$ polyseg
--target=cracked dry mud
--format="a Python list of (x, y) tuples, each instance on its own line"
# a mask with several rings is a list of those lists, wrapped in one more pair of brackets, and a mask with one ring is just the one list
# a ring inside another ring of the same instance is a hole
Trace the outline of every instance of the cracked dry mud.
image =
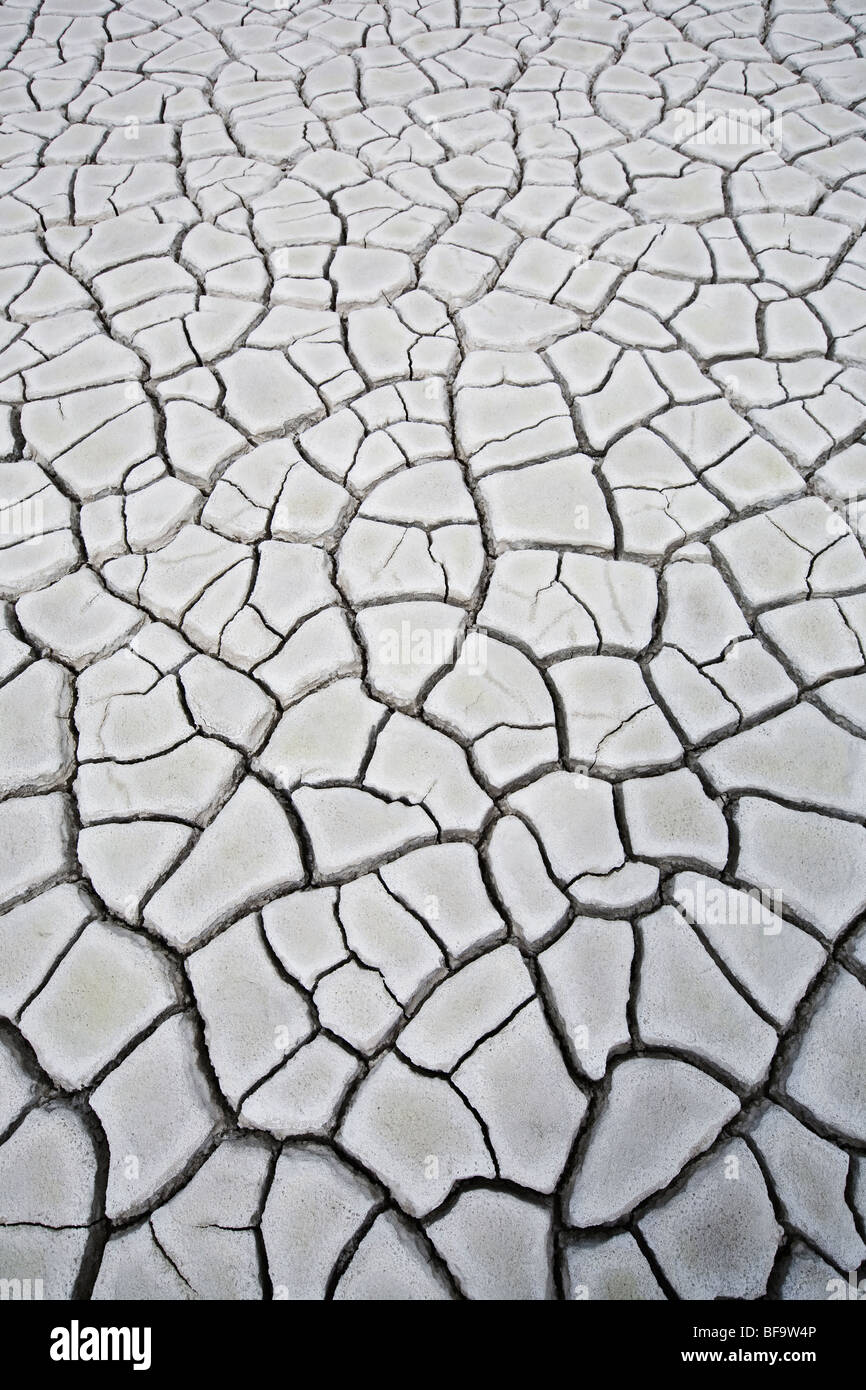
[(45, 1297), (163, 1299), (822, 1298), (866, 1256), (866, 533), (858, 503), (866, 476), (866, 20), (856, 0), (792, 0), (731, 8), (715, 0), (247, 5), (226, 0), (7, 0), (0, 12), (0, 295), (5, 310), (0, 371), (0, 1278), (43, 1279)]

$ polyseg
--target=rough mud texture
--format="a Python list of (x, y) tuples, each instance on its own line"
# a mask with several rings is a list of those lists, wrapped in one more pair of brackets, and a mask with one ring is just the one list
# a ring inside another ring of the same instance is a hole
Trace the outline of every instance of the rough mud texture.
[(731, 8), (715, 0), (247, 5), (226, 0), (7, 0), (0, 12), (0, 298), (6, 312), (0, 361), (0, 1278), (43, 1281), (44, 1297), (164, 1299), (564, 1299), (829, 1298), (866, 1253), (866, 522), (866, 134), (866, 17), (858, 0), (792, 0)]

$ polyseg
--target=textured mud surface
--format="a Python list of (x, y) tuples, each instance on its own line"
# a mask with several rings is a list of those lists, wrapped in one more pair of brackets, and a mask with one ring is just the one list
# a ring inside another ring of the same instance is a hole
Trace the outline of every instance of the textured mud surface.
[(0, 1050), (0, 1279), (41, 1280), (45, 1298), (829, 1298), (850, 1285), (866, 1254), (866, 509), (866, 137), (866, 18), (857, 2), (714, 3), (286, 4), (8, 0), (0, 11), (0, 301)]

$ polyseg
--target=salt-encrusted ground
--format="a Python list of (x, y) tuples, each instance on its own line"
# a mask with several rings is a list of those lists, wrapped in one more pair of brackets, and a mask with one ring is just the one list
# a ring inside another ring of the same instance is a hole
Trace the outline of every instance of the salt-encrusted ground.
[(866, 1237), (866, 566), (857, 498), (866, 491), (866, 14), (859, 2), (704, 3), (273, 4), (7, 0), (0, 12), (2, 399), (0, 486), (0, 1280), (40, 1280), (45, 1298), (829, 1298), (855, 1283)]

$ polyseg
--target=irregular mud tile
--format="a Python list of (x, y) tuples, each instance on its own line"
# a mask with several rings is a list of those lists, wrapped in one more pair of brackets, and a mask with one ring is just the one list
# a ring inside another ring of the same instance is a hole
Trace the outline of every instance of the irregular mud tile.
[(688, 1056), (696, 1056), (747, 1089), (764, 1080), (779, 1041), (776, 1032), (751, 1007), (720, 970), (695, 932), (675, 909), (665, 907), (638, 922), (642, 951), (635, 1009), (637, 1028), (643, 1041), (649, 1045), (676, 1049)]
[(297, 1049), (281, 1068), (252, 1091), (243, 1102), (239, 1113), (241, 1122), (248, 1127), (268, 1131), (279, 1139), (307, 1135), (327, 1138), (335, 1127), (339, 1112), (351, 1086), (361, 1074), (362, 1066), (358, 1058), (338, 1041), (320, 1033)]
[(616, 1301), (663, 1301), (666, 1297), (634, 1236), (626, 1232), (569, 1243), (565, 1248), (563, 1259), (564, 1296), (569, 1300)]
[(576, 1161), (569, 1183), (566, 1209), (568, 1224), (580, 1227), (601, 1225), (621, 1218), (651, 1195), (667, 1186), (690, 1159), (707, 1149), (727, 1122), (738, 1112), (739, 1102), (732, 1092), (689, 1063), (671, 1058), (631, 1057), (614, 1065), (610, 1091), (590, 1132), (587, 1145)]
[(101, 762), (81, 764), (73, 786), (81, 820), (85, 824), (119, 821), (125, 823), (135, 817), (178, 820), (200, 826), (210, 819), (215, 809), (226, 797), (237, 780), (241, 762), (240, 755), (214, 739), (194, 737), (169, 752), (129, 763)]
[(14, 1019), (79, 934), (85, 924), (97, 911), (81, 888), (71, 884), (60, 884), (0, 914), (0, 1010), (4, 1017)]
[(738, 708), (724, 697), (718, 687), (704, 675), (680, 652), (672, 647), (663, 647), (650, 663), (648, 668), (652, 681), (681, 736), (691, 746), (704, 744), (722, 735), (735, 732), (741, 717)]
[(697, 776), (687, 768), (656, 776), (631, 779), (624, 783), (622, 791), (624, 815), (632, 850), (635, 854), (659, 863), (695, 863), (720, 870), (725, 866), (728, 856), (729, 832), (720, 807), (707, 796)]
[(854, 822), (834, 818), (809, 810), (797, 810), (767, 798), (745, 795), (736, 802), (734, 816), (738, 832), (737, 876), (771, 897), (776, 894), (781, 905), (814, 926), (826, 940), (831, 941), (864, 909), (866, 898), (857, 870), (866, 844), (866, 831)]
[(262, 772), (284, 790), (290, 791), (299, 784), (316, 785), (357, 779), (375, 733), (386, 714), (384, 707), (368, 698), (358, 680), (352, 678), (335, 682), (320, 691), (309, 694), (283, 714), (266, 745), (254, 763), (255, 770)]
[(729, 647), (721, 659), (707, 663), (704, 668), (706, 676), (718, 686), (746, 719), (773, 712), (794, 702), (798, 689), (777, 659), (770, 655), (757, 639), (745, 638)]
[(0, 903), (10, 905), (25, 894), (48, 888), (67, 875), (71, 867), (71, 807), (68, 799), (58, 791), (46, 795), (12, 798), (0, 804)]
[(246, 1299), (263, 1297), (256, 1232), (261, 1194), (270, 1168), (270, 1152), (268, 1146), (254, 1137), (228, 1137), (175, 1197), (154, 1212), (150, 1223), (156, 1242), (199, 1299)]
[(734, 735), (699, 757), (702, 768), (718, 792), (762, 792), (784, 801), (804, 803), (806, 808), (859, 816), (866, 812), (863, 789), (866, 772), (866, 744), (829, 720), (810, 704), (801, 704), (751, 729)]
[(490, 348), (502, 349), (539, 350), (575, 329), (577, 322), (574, 314), (564, 308), (546, 304), (536, 299), (529, 300), (504, 288), (498, 288), (457, 314), (457, 325), (466, 350)]
[(308, 1003), (296, 985), (282, 979), (269, 954), (256, 918), (248, 917), (226, 929), (210, 943), (193, 952), (187, 960), (187, 970), (204, 1027), (206, 1046), (222, 1091), (233, 1105), (279, 1063), (280, 1059), (312, 1035), (315, 1023)]
[(479, 478), (497, 469), (514, 467), (575, 450), (578, 440), (559, 387), (550, 381), (524, 385), (502, 384), (483, 387), (464, 386), (458, 393), (455, 411), (455, 429), (459, 455), (466, 460), (474, 478)]
[(783, 1301), (822, 1301), (829, 1298), (844, 1299), (849, 1296), (849, 1286), (847, 1280), (841, 1277), (836, 1269), (802, 1242), (794, 1240), (792, 1244), (784, 1276), (779, 1289), (779, 1298)]
[(322, 1026), (343, 1039), (354, 1050), (368, 1056), (376, 1053), (395, 1032), (403, 1018), (401, 1007), (387, 989), (379, 972), (350, 960), (325, 976), (318, 982), (313, 993), (313, 1003)]
[(295, 892), (266, 904), (262, 910), (262, 922), (267, 941), (287, 973), (310, 990), (319, 977), (347, 957), (347, 948), (336, 917), (337, 890), (333, 888), (316, 888)]
[(285, 708), (306, 693), (326, 683), (329, 679), (361, 674), (361, 656), (346, 617), (338, 607), (332, 606), (310, 616), (296, 627), (292, 634), (273, 656), (257, 665), (253, 663), (256, 677), (273, 693)]
[(443, 947), (453, 965), (504, 938), (507, 933), (506, 924), (490, 902), (482, 877), (477, 853), (471, 846), (457, 843), (424, 847), (402, 857), (380, 869), (382, 881), (393, 896), (424, 921), (430, 934)]
[(436, 1266), (431, 1263), (427, 1249), (407, 1220), (394, 1211), (379, 1214), (364, 1236), (337, 1284), (334, 1293), (335, 1300), (365, 1301), (432, 1301), (451, 1300), (454, 1296), (447, 1281)]
[(613, 528), (603, 494), (593, 474), (591, 461), (580, 454), (566, 458), (498, 471), (481, 480), (479, 491), (492, 533), (499, 548), (518, 545), (550, 546), (561, 545), (578, 545), (597, 550), (611, 551), (614, 543)]
[(607, 383), (598, 392), (578, 396), (575, 401), (575, 410), (591, 449), (596, 452), (604, 451), (616, 437), (650, 417), (669, 402), (667, 395), (650, 372), (643, 359), (636, 351), (626, 352), (615, 366)]
[(444, 833), (452, 832), (477, 833), (486, 821), (492, 809), (492, 800), (481, 788), (471, 771), (465, 753), (456, 740), (418, 721), (397, 713), (390, 717), (376, 735), (375, 749), (366, 769), (364, 785), (389, 797), (404, 798), (412, 804), (422, 804)]
[(860, 1143), (866, 1130), (866, 1085), (858, 1062), (866, 1030), (866, 990), (848, 971), (836, 966), (822, 989), (804, 1033), (793, 1049), (793, 1057), (784, 1086), (785, 1094), (819, 1123), (849, 1142)]
[(437, 987), (402, 1031), (398, 1043), (399, 1051), (413, 1063), (426, 1071), (449, 1074), (480, 1039), (492, 1033), (533, 995), (532, 980), (515, 946), (503, 945), (464, 966)]
[(733, 640), (751, 636), (749, 627), (721, 575), (706, 565), (679, 561), (666, 567), (662, 581), (662, 591), (666, 602), (662, 630), (663, 640), (699, 665), (719, 658)]
[(662, 713), (655, 705), (637, 663), (619, 657), (585, 656), (558, 663), (550, 668), (552, 679), (560, 697), (566, 722), (566, 753), (571, 763), (601, 773), (649, 771), (678, 762), (682, 755), (682, 745)]
[(591, 1080), (599, 1080), (605, 1073), (609, 1056), (625, 1047), (629, 1040), (627, 1013), (634, 943), (630, 923), (615, 920), (604, 922), (585, 917), (575, 919), (564, 934), (538, 955), (539, 968), (563, 1042), (574, 1065)]
[(766, 1165), (788, 1221), (841, 1269), (856, 1269), (862, 1264), (866, 1248), (855, 1227), (853, 1216), (846, 1199), (850, 1160), (847, 1154), (808, 1129), (782, 1107), (765, 1103), (748, 1129)]
[(32, 1110), (0, 1148), (0, 1172), (2, 1176), (1, 1231), (10, 1226), (85, 1227), (94, 1219), (95, 1187), (97, 1176), (97, 1153), (91, 1133), (80, 1114), (68, 1105), (52, 1103), (46, 1107)]
[(25, 595), (16, 606), (19, 621), (32, 640), (79, 670), (95, 658), (109, 653), (141, 626), (143, 619), (139, 611), (108, 593), (88, 570), (79, 570), (36, 594)]
[(673, 319), (672, 326), (702, 362), (720, 358), (758, 353), (756, 318), (758, 303), (752, 291), (746, 285), (714, 285), (701, 287), (694, 301)]
[(344, 1247), (361, 1231), (373, 1209), (382, 1201), (371, 1181), (360, 1175), (326, 1149), (306, 1144), (285, 1149), (278, 1160), (263, 1212), (261, 1227), (274, 1295), (295, 1301), (324, 1298), (333, 1269)]
[[(106, 1133), (110, 1152), (106, 1210), (111, 1218), (134, 1215), (147, 1207), (166, 1185), (177, 1179), (191, 1159), (206, 1145), (222, 1123), (222, 1113), (199, 1063), (197, 1030), (188, 1015), (175, 1015), (162, 1023), (122, 1061), (93, 1091), (91, 1101)], [(170, 1088), (166, 1086), (166, 1076), (173, 1080)]]
[(259, 439), (303, 425), (314, 423), (324, 415), (325, 409), (317, 394), (305, 379), (288, 364), (282, 353), (251, 348), (243, 348), (219, 364), (217, 370), (226, 388), (224, 404), (227, 414), (246, 432)]
[(537, 843), (528, 827), (516, 816), (507, 815), (501, 817), (495, 824), (486, 849), (486, 860), (500, 899), (521, 942), (530, 949), (539, 947), (562, 925), (569, 908), (568, 901), (549, 877)]
[(126, 763), (159, 755), (183, 744), (194, 732), (181, 704), (177, 683), (172, 674), (159, 679), (150, 662), (124, 647), (113, 655), (94, 664), (78, 677), (75, 722), (79, 733), (78, 754), (80, 761), (114, 759)]
[(367, 657), (370, 686), (380, 698), (402, 709), (411, 710), (424, 688), (459, 655), (465, 616), (461, 609), (442, 603), (419, 601), (408, 601), (375, 605), (362, 609), (358, 616), (358, 627)]
[(294, 794), (292, 799), (311, 842), (315, 868), (320, 878), (339, 880), (357, 875), (385, 858), (436, 838), (436, 829), (431, 817), (419, 806), (408, 807), (401, 801), (390, 801), (354, 787), (311, 788), (301, 787)]
[(198, 728), (208, 735), (224, 739), (251, 754), (259, 748), (275, 717), (276, 703), (252, 681), (215, 660), (199, 654), (181, 668), (180, 677), (186, 702)]
[(597, 912), (604, 916), (615, 916), (620, 913), (646, 910), (654, 901), (658, 892), (660, 877), (659, 869), (653, 865), (634, 861), (630, 861), (604, 875), (585, 874), (578, 877), (569, 885), (568, 892), (571, 900), (580, 910)]
[(445, 972), (444, 958), (433, 937), (415, 916), (393, 898), (377, 875), (367, 875), (342, 887), (339, 900), (339, 920), (349, 947), (361, 962), (380, 972), (386, 988), (402, 1006), (410, 1006), (423, 997)]
[(487, 1186), (464, 1191), (446, 1213), (433, 1219), (426, 1227), (428, 1235), (467, 1298), (482, 1301), (536, 1301), (552, 1299), (553, 1293), (551, 1264), (552, 1226), (550, 1208), (504, 1189)]
[(105, 1246), (92, 1294), (93, 1301), (134, 1300), (141, 1299), (183, 1301), (196, 1299), (196, 1293), (177, 1271), (157, 1243), (148, 1220), (110, 1236)]
[(507, 807), (526, 819), (537, 835), (551, 869), (558, 880), (567, 883), (583, 873), (603, 874), (621, 866), (625, 857), (615, 817), (612, 789), (609, 784), (580, 773), (572, 774), (557, 770), (507, 797)]
[(489, 1039), (481, 1042), (452, 1075), (455, 1084), (485, 1122), (496, 1157), (500, 1176), (541, 1193), (550, 1193), (555, 1188), (586, 1110), (586, 1097), (570, 1076), (539, 1004), (534, 999)]
[(437, 1208), (461, 1178), (494, 1177), (494, 1168), (478, 1121), (458, 1092), (445, 1080), (418, 1074), (393, 1055), (386, 1055), (375, 1064), (356, 1090), (337, 1134), (343, 1146), (394, 1193), (403, 1208), (420, 1217)]
[(63, 1088), (75, 1091), (86, 1085), (155, 1020), (179, 1000), (173, 972), (167, 959), (147, 940), (122, 927), (103, 921), (88, 924), (19, 1019), (19, 1026), (46, 1072)]
[(0, 795), (48, 791), (63, 785), (74, 769), (74, 749), (68, 722), (72, 704), (72, 683), (68, 674), (63, 668), (49, 661), (36, 661), (0, 690)]
[[(762, 896), (734, 889), (702, 875), (683, 873), (676, 876), (671, 886), (673, 898), (685, 917), (699, 928), (701, 934), (743, 987), (745, 993), (781, 1026), (789, 1024), (797, 1005), (826, 959), (826, 953), (814, 939), (773, 911), (772, 902)], [(775, 905), (780, 908), (785, 904), (778, 900)]]
[(777, 1223), (760, 1168), (744, 1142), (735, 1139), (701, 1161), (691, 1172), (684, 1186), (639, 1219), (638, 1226), (675, 1291), (684, 1298), (762, 1298), (783, 1231)]
[(247, 778), (203, 833), (188, 856), (153, 897), (145, 909), (145, 923), (176, 948), (195, 945), (204, 935), (231, 917), (246, 912), (277, 893), (301, 884), (304, 874), (297, 840), (284, 810), (274, 795), (253, 778)]

